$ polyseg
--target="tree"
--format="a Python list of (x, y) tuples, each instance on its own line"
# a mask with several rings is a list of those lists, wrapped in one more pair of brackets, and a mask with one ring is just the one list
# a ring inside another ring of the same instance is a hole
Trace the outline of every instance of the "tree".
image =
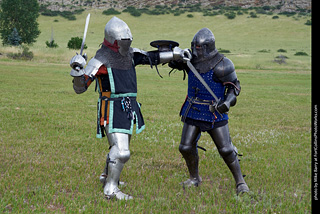
[(39, 16), (39, 5), (37, 0), (2, 0), (0, 3), (0, 31), (1, 37), (3, 44), (10, 44), (9, 38), (15, 27), (17, 32), (21, 39), (19, 44), (23, 43), (30, 44), (35, 42), (40, 33), (38, 26), (37, 19)]
[(18, 33), (16, 28), (14, 28), (12, 32), (8, 37), (8, 44), (11, 45), (15, 46), (19, 46), (21, 41), (21, 38)]

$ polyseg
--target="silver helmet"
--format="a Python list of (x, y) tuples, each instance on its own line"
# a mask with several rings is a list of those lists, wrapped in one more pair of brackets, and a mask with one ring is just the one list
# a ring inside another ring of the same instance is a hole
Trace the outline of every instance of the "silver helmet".
[(194, 57), (199, 59), (203, 59), (214, 56), (217, 52), (217, 50), (215, 46), (215, 38), (212, 32), (207, 28), (203, 28), (197, 32), (194, 37), (191, 43), (191, 47), (192, 53)]
[(124, 56), (126, 56), (129, 52), (133, 37), (132, 36), (130, 29), (126, 23), (122, 20), (116, 17), (114, 17), (106, 24), (105, 29), (105, 40), (106, 40), (113, 45), (116, 41), (119, 48), (119, 53)]

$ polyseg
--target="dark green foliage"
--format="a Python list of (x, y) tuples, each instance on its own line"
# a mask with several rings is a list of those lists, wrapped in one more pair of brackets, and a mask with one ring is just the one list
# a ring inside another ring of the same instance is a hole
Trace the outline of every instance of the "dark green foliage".
[[(240, 6), (226, 6), (222, 5), (210, 6), (204, 6), (200, 3), (194, 4), (190, 4), (185, 1), (184, 0), (184, 4), (180, 3), (179, 4), (165, 5), (157, 5), (152, 9), (147, 6), (143, 8), (137, 9), (132, 6), (127, 7), (123, 12), (127, 12), (136, 17), (140, 16), (144, 13), (150, 15), (156, 15), (173, 14), (174, 16), (178, 16), (186, 12), (192, 13), (195, 12), (203, 13), (203, 16), (208, 16), (225, 15), (229, 19), (234, 19), (238, 15), (249, 14), (248, 18), (259, 18), (258, 14), (264, 14), (272, 16), (275, 11), (277, 14), (277, 10), (281, 9), (282, 5), (274, 6), (268, 6), (244, 8)], [(308, 15), (312, 12), (302, 9), (297, 9), (296, 12), (283, 12), (278, 14), (290, 16), (294, 16), (297, 12), (301, 15)], [(116, 15), (121, 13), (112, 8), (105, 11), (104, 12), (105, 15)], [(273, 19), (279, 18), (278, 16), (274, 16)], [(305, 24), (309, 25), (309, 21)]]
[(307, 20), (305, 24), (306, 25), (310, 25), (311, 26), (312, 25), (312, 21), (311, 20)]
[(219, 53), (231, 53), (230, 50), (219, 48), (218, 49)]
[(21, 39), (19, 43), (23, 43), (30, 44), (35, 42), (40, 33), (39, 26), (37, 19), (39, 15), (39, 5), (37, 0), (2, 0), (0, 4), (1, 9), (0, 18), (0, 29), (1, 37), (3, 44), (9, 44), (9, 38), (12, 33), (14, 28), (16, 28), (16, 30)]
[(288, 17), (296, 15), (296, 12), (291, 12), (286, 11), (278, 13), (281, 15), (286, 15)]
[(102, 13), (102, 14), (107, 15), (118, 15), (122, 13), (118, 11), (113, 8), (109, 8), (108, 10), (104, 10)]
[(128, 9), (123, 10), (123, 12), (127, 12), (131, 14), (133, 16), (137, 17), (141, 16), (142, 13), (134, 7), (130, 6), (128, 7), (126, 8)]
[(305, 52), (297, 52), (293, 55), (298, 56), (307, 56), (309, 55)]
[(47, 41), (45, 42), (47, 47), (50, 48), (57, 48), (58, 46), (57, 42), (56, 44), (54, 40), (51, 40), (51, 42)]
[(9, 34), (8, 40), (8, 44), (14, 46), (19, 46), (21, 42), (21, 38), (18, 33), (16, 28), (15, 27), (10, 35)]
[(44, 6), (41, 6), (39, 12), (40, 10), (41, 15), (48, 16), (60, 16), (72, 21), (72, 20), (76, 20), (76, 16), (75, 15), (81, 14), (84, 10), (85, 9), (80, 9), (72, 11), (61, 11), (63, 12), (57, 11), (53, 11), (48, 9)]
[(253, 18), (258, 18), (257, 14), (254, 12), (250, 12), (250, 17)]
[(231, 12), (223, 14), (229, 19), (234, 19), (236, 17), (236, 13), (234, 12)]
[[(80, 49), (81, 47), (82, 42), (82, 38), (78, 37), (72, 37), (69, 41), (67, 45), (68, 48), (71, 49)], [(84, 49), (87, 49), (87, 47), (88, 46), (84, 45)]]
[(288, 52), (284, 49), (278, 49), (277, 52)]

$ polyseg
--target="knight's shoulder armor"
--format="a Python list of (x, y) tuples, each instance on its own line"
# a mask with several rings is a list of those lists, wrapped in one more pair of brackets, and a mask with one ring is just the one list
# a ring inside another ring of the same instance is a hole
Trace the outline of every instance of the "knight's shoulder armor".
[(101, 61), (94, 57), (88, 62), (88, 64), (85, 69), (85, 73), (86, 75), (91, 77), (96, 76), (94, 75), (98, 72), (99, 68), (104, 64)]
[(222, 82), (233, 82), (237, 80), (237, 76), (236, 74), (234, 65), (231, 60), (226, 57), (224, 57), (216, 66), (214, 69), (214, 74), (217, 79)]
[(136, 48), (132, 48), (133, 53), (135, 54), (136, 53), (141, 54), (147, 56), (147, 52), (143, 50)]

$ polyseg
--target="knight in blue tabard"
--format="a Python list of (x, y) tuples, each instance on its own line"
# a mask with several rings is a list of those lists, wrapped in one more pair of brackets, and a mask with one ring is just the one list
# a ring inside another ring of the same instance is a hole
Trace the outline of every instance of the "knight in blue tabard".
[(196, 33), (192, 41), (191, 46), (192, 57), (191, 62), (195, 69), (206, 83), (211, 89), (219, 100), (217, 101), (190, 69), (185, 62), (172, 61), (169, 65), (173, 68), (182, 69), (186, 70), (188, 74), (188, 92), (187, 97), (182, 106), (180, 114), (182, 122), (184, 123), (179, 150), (186, 162), (190, 176), (189, 179), (182, 183), (185, 186), (199, 186), (202, 180), (199, 174), (198, 166), (199, 162), (198, 147), (197, 143), (201, 135), (201, 132), (207, 132), (214, 142), (222, 158), (229, 168), (235, 180), (237, 194), (250, 191), (245, 181), (240, 168), (237, 149), (232, 143), (229, 132), (228, 119), (228, 112), (230, 108), (236, 104), (237, 97), (240, 92), (240, 84), (236, 74), (234, 65), (231, 60), (218, 52), (215, 45), (215, 38), (212, 32), (207, 28), (203, 28)]
[[(145, 64), (156, 65), (162, 63), (166, 63), (172, 60), (183, 60), (186, 55), (190, 54), (187, 49), (183, 50), (178, 47), (170, 45), (168, 49), (161, 51), (152, 51), (148, 52), (135, 48), (131, 48), (132, 39), (133, 39), (130, 29), (124, 21), (114, 16), (105, 26), (104, 39), (100, 49), (96, 51), (96, 56), (92, 57), (85, 68), (87, 59), (86, 54), (82, 56), (78, 54), (71, 59), (70, 64), (72, 68), (70, 74), (73, 78), (73, 89), (78, 94), (84, 93), (93, 81), (96, 80), (96, 88), (99, 94), (97, 116), (97, 137), (100, 138), (107, 136), (110, 151), (107, 156), (104, 171), (100, 176), (100, 180), (103, 184), (104, 188), (104, 194), (107, 199), (115, 198), (121, 200), (128, 200), (134, 197), (124, 193), (119, 188), (120, 180), (120, 175), (125, 164), (130, 159), (130, 152), (129, 147), (131, 136), (134, 130), (137, 134), (144, 130), (145, 126), (141, 110), (141, 106), (137, 99), (137, 82), (135, 66), (141, 64)], [(134, 123), (136, 128), (134, 129)]]

